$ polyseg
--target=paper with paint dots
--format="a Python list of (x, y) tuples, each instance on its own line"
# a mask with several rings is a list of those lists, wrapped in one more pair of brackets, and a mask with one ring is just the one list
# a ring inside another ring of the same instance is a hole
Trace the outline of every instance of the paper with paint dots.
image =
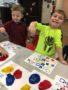
[(51, 89), (52, 90), (68, 90), (68, 79), (58, 75), (57, 74), (53, 83), (53, 85)]
[[(27, 83), (23, 85), (20, 90), (47, 90), (51, 90), (51, 88), (53, 84), (53, 80), (45, 75), (41, 73), (36, 70), (34, 70), (28, 75), (27, 80), (28, 78), (28, 82), (25, 82)], [(39, 89), (39, 88), (40, 88), (41, 89)], [(43, 88), (44, 88), (45, 89), (43, 89)]]
[[(27, 84), (30, 86), (31, 89), (30, 90), (52, 90), (50, 89), (53, 86), (53, 80), (47, 76), (41, 73), (39, 71), (36, 70), (33, 70), (28, 77), (28, 83)], [(43, 88), (45, 88), (43, 89)], [(41, 88), (40, 87), (41, 87)], [(39, 89), (40, 88), (40, 89)], [(23, 89), (22, 89), (23, 90)]]
[(19, 45), (11, 43), (13, 42), (7, 41), (3, 41), (5, 42), (1, 42), (0, 45), (1, 47), (5, 48), (8, 52), (13, 53), (11, 52), (15, 52), (16, 49), (20, 49), (22, 47)]
[(23, 86), (21, 85), (27, 84), (25, 83), (29, 81), (27, 81), (28, 79), (27, 78), (30, 73), (29, 71), (19, 65), (12, 61), (10, 61), (4, 65), (0, 68), (0, 82), (9, 90), (21, 90), (19, 89)]
[(8, 56), (6, 57), (5, 57), (1, 55), (0, 56), (0, 65), (1, 65), (12, 58), (16, 53), (15, 50), (22, 48), (21, 47), (21, 46), (14, 44), (9, 41), (3, 41), (5, 42), (1, 42), (0, 45), (2, 47), (8, 52)]
[[(45, 80), (45, 82), (46, 88), (51, 88), (53, 81), (52, 79), (41, 73), (35, 70), (34, 70), (31, 72), (30, 72), (24, 68), (12, 61), (10, 61), (4, 65), (0, 68), (0, 82), (9, 90), (39, 90), (39, 86), (41, 86), (39, 84)], [(47, 82), (51, 84), (49, 85), (47, 85)], [(48, 90), (50, 89), (46, 89)]]
[(50, 58), (46, 56), (45, 57), (37, 53), (34, 53), (26, 59), (25, 62), (29, 63), (29, 64), (34, 66), (35, 67), (36, 67), (41, 70), (48, 74), (51, 74), (52, 70), (53, 71), (57, 64), (57, 60), (56, 60), (52, 58)]

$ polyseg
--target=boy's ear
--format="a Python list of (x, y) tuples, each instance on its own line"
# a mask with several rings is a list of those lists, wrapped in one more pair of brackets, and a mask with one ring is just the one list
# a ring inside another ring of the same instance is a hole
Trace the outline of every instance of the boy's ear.
[(62, 23), (62, 26), (65, 22), (65, 19)]

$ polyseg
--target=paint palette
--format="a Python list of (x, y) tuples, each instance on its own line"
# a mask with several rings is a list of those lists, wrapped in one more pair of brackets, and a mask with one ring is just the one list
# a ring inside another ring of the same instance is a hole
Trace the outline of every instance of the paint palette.
[[(43, 88), (45, 88), (45, 90), (51, 90), (50, 88), (52, 87), (53, 80), (48, 77), (45, 75), (35, 70), (33, 70), (30, 74), (29, 76), (28, 74), (28, 82), (22, 86), (20, 90), (44, 90)], [(40, 88), (41, 89), (39, 89), (39, 88)]]
[[(7, 61), (11, 58), (16, 54), (11, 47), (10, 49), (8, 44), (6, 44), (10, 41), (6, 41), (1, 43), (0, 42), (0, 46), (4, 48), (8, 53), (8, 56), (3, 56), (0, 52), (0, 65), (1, 65)], [(12, 45), (11, 46), (12, 48)]]
[(21, 90), (19, 89), (23, 86), (22, 85), (26, 84), (28, 75), (30, 74), (30, 72), (24, 68), (20, 66), (12, 61), (11, 61), (7, 63), (0, 68), (0, 82), (9, 90)]
[(56, 75), (53, 86), (51, 90), (68, 90), (68, 79), (65, 78), (60, 76)]
[(53, 59), (54, 58), (45, 57), (37, 53), (33, 53), (32, 55), (25, 60), (25, 62), (29, 63), (29, 64), (34, 66), (35, 67), (36, 67), (41, 70), (47, 73), (47, 74), (51, 74), (51, 73), (56, 66), (57, 64), (57, 60)]

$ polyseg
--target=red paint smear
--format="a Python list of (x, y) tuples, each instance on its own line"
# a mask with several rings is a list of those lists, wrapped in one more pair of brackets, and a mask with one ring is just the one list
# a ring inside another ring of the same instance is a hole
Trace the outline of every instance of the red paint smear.
[(22, 76), (22, 71), (18, 69), (14, 72), (13, 76), (14, 75), (16, 79), (20, 79)]
[(39, 87), (39, 90), (45, 90), (51, 87), (52, 86), (50, 82), (51, 81), (45, 80), (41, 82), (40, 83), (38, 87)]
[(7, 59), (8, 57), (8, 55), (4, 56), (0, 56), (0, 61), (3, 61)]

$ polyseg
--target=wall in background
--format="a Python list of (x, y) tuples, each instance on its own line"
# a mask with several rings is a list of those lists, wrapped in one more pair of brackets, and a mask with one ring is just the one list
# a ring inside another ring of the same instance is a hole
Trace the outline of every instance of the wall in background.
[(51, 14), (52, 9), (51, 11), (52, 8), (50, 3), (49, 2), (49, 7), (47, 6), (48, 4), (47, 2), (43, 0), (42, 7), (42, 14), (41, 19), (42, 17), (41, 22), (44, 23), (48, 23), (49, 22), (49, 18)]
[(68, 20), (68, 0), (63, 0), (63, 3), (62, 8), (65, 12), (67, 18)]
[(42, 17), (41, 22), (44, 23), (48, 23), (49, 21), (49, 19), (51, 15), (55, 8), (55, 4), (56, 0), (42, 0), (42, 14), (41, 19)]
[(62, 9), (63, 1), (64, 0), (56, 0), (56, 9)]
[(60, 9), (64, 10), (65, 13), (68, 20), (68, 0), (56, 0), (56, 9)]

